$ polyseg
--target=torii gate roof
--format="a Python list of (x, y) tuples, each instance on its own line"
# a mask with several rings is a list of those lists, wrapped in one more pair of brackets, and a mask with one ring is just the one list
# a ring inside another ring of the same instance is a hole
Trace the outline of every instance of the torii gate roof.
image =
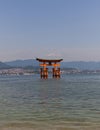
[(60, 62), (64, 59), (46, 59), (36, 58), (36, 60), (38, 60), (40, 62)]

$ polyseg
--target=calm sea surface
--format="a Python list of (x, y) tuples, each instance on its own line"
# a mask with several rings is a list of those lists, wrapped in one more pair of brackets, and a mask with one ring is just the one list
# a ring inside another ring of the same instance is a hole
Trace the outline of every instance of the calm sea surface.
[(0, 76), (0, 130), (100, 130), (100, 75), (83, 75), (79, 74), (73, 75), (75, 74), (71, 75), (62, 75), (62, 79), (57, 79), (49, 78), (45, 80), (46, 79), (40, 79), (39, 75), (23, 76)]

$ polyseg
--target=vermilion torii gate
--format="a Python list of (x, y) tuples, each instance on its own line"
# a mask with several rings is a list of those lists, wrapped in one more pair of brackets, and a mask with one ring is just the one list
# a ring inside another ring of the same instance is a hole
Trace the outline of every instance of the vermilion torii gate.
[(48, 70), (47, 66), (53, 66), (52, 71), (52, 76), (55, 78), (60, 78), (60, 62), (64, 59), (44, 59), (36, 58), (36, 61), (37, 59), (40, 63), (40, 68), (41, 66), (40, 70), (40, 74), (41, 78), (48, 78)]

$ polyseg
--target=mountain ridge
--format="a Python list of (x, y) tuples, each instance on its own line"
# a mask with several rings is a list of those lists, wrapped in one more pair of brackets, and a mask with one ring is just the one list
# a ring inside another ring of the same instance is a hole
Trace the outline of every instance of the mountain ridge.
[(0, 61), (0, 69), (7, 69), (12, 68), (10, 66)]
[[(97, 61), (68, 61), (70, 62), (66, 61), (68, 62), (63, 61), (62, 63), (61, 61), (61, 68), (74, 68), (82, 70), (95, 70), (100, 69), (100, 61), (96, 62)], [(31, 66), (35, 67), (39, 66), (39, 62), (34, 59), (28, 59), (24, 60), (16, 60), (7, 62), (3, 62), (7, 65), (13, 67), (22, 67)]]

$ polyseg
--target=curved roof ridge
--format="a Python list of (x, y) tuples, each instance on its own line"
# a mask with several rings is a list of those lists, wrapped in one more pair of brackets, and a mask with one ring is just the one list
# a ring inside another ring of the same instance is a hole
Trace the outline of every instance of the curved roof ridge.
[(46, 59), (36, 58), (36, 60), (38, 60), (40, 62), (60, 62), (64, 59)]

